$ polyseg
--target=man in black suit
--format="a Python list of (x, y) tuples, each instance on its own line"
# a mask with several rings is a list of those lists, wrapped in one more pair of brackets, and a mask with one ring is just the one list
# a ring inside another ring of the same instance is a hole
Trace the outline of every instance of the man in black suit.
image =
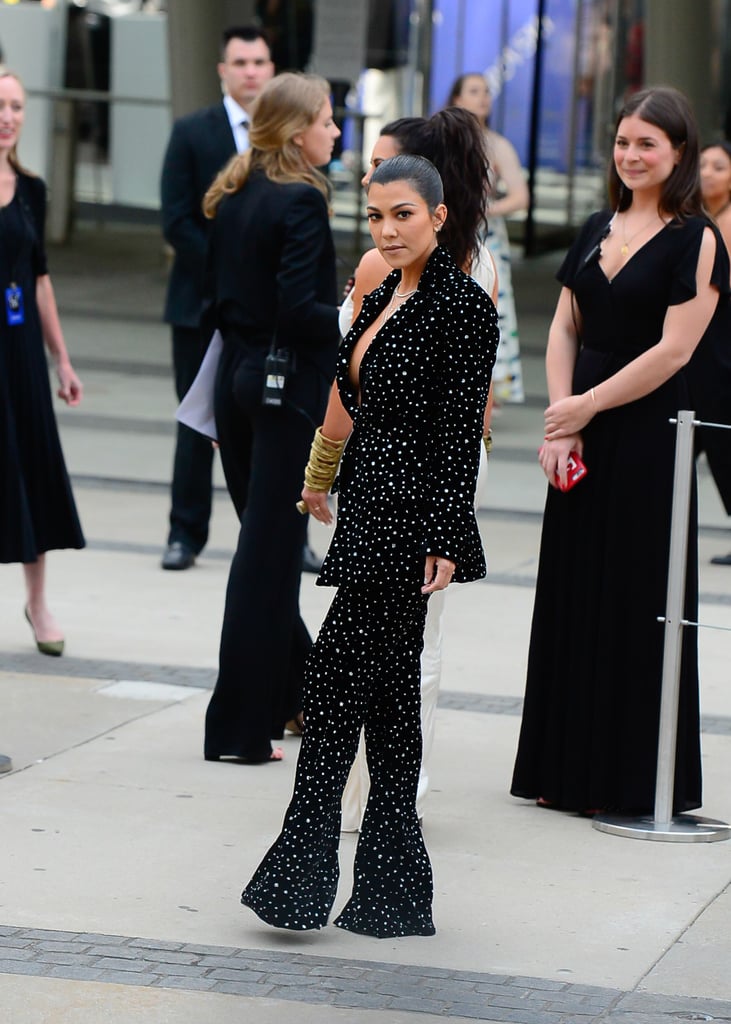
[[(181, 400), (194, 380), (210, 339), (202, 336), (199, 326), (201, 312), (207, 226), (201, 207), (203, 197), (216, 174), (235, 153), (248, 149), (248, 111), (264, 85), (274, 76), (274, 70), (267, 38), (255, 27), (233, 27), (223, 33), (221, 60), (217, 67), (224, 94), (222, 102), (183, 117), (175, 122), (164, 159), (161, 180), (161, 201), (163, 234), (175, 253), (169, 281), (164, 318), (171, 326), (176, 393)], [(167, 570), (188, 569), (207, 542), (211, 510), (213, 450), (210, 441), (182, 424), (178, 424), (173, 474), (170, 529), (161, 567)]]

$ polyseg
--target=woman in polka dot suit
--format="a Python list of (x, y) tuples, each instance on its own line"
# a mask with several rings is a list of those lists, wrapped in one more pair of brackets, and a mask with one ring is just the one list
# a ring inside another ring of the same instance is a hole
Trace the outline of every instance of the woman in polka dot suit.
[[(335, 922), (341, 928), (378, 937), (433, 934), (431, 868), (415, 810), (421, 750), (419, 666), (428, 597), (453, 582), (469, 582), (485, 575), (485, 563), (473, 507), (484, 412), (499, 337), (495, 307), (486, 292), (460, 269), (436, 238), (447, 216), (439, 174), (426, 158), (403, 155), (384, 161), (372, 175), (368, 191), (368, 216), (373, 239), (394, 272), (367, 298), (340, 351), (337, 380), (340, 396), (353, 424), (340, 467), (337, 527), (318, 582), (339, 587), (309, 659), (305, 690), (305, 728), (293, 795), (281, 832), (242, 894), (242, 902), (272, 925), (301, 931), (325, 926), (336, 895), (342, 793), (363, 726), (372, 785), (356, 851), (353, 892)], [(338, 461), (346, 438), (326, 438), (318, 430), (306, 474), (302, 506), (317, 519), (329, 523), (326, 474)]]

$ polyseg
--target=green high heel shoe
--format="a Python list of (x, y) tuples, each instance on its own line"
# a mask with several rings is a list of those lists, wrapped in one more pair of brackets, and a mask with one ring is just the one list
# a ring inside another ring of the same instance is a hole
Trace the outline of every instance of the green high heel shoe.
[(38, 651), (45, 655), (59, 657), (63, 654), (65, 641), (63, 639), (52, 641), (39, 641), (36, 634), (27, 606), (24, 608), (25, 617), (31, 628)]

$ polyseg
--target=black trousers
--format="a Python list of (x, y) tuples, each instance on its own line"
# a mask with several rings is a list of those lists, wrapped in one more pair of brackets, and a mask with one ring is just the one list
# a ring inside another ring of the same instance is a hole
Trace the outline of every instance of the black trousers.
[[(183, 424), (178, 423), (171, 492), (171, 506), (168, 544), (179, 542), (198, 554), (207, 542), (212, 501), (212, 476), (213, 448), (209, 440)], [(172, 353), (177, 397), (180, 401), (193, 383), (208, 345), (209, 339), (203, 339), (199, 329), (173, 326), (172, 331)]]
[(306, 519), (296, 509), (315, 425), (321, 423), (327, 399), (328, 381), (313, 370), (299, 372), (288, 387), (289, 402), (278, 408), (262, 406), (263, 354), (229, 340), (225, 341), (216, 384), (216, 417), (221, 457), (227, 485), (241, 522), (237, 547), (229, 573), (219, 655), (219, 675), (206, 715), (205, 757), (234, 756), (253, 761), (265, 761), (271, 753), (271, 739), (282, 737), (285, 722), (301, 712), (305, 660), (313, 642), (299, 612), (299, 592)]
[(325, 926), (335, 898), (339, 874), (338, 855), (342, 793), (364, 728), (371, 785), (355, 858), (353, 893), (334, 924), (348, 930), (380, 937), (433, 934), (432, 907), (433, 886), (431, 867), (416, 814), (416, 797), (421, 757), (420, 698), (420, 665), (427, 601), (417, 587), (345, 586), (339, 588), (308, 661), (305, 692), (305, 727), (292, 798), (280, 834), (242, 894), (242, 901), (271, 925), (300, 931)]

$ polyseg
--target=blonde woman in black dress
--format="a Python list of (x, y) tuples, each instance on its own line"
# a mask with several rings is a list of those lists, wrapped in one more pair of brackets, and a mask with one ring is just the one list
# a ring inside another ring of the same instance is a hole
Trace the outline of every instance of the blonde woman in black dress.
[(0, 490), (0, 563), (23, 563), (26, 587), (25, 613), (40, 653), (60, 657), (64, 648), (63, 633), (47, 605), (45, 583), (47, 550), (85, 546), (61, 449), (53, 408), (43, 343), (51, 356), (58, 381), (57, 393), (70, 407), (80, 404), (83, 388), (71, 365), (62, 332), (44, 249), (46, 191), (44, 181), (22, 168), (16, 151), (24, 119), (25, 94), (18, 77), (7, 71), (0, 74), (0, 268), (3, 308), (0, 317)]
[[(313, 648), (306, 674), (303, 739), (293, 795), (281, 833), (245, 889), (241, 900), (272, 926), (300, 930), (324, 927), (336, 896), (342, 792), (364, 727), (371, 786), (356, 853), (354, 890), (335, 923), (342, 928), (379, 937), (433, 934), (431, 868), (416, 814), (416, 794), (421, 756), (419, 666), (428, 596), (454, 582), (467, 582), (484, 576), (485, 564), (473, 506), (486, 400), (498, 341), (497, 314), (490, 298), (436, 241), (447, 213), (438, 172), (424, 157), (398, 156), (383, 162), (373, 173), (368, 190), (368, 214), (373, 240), (394, 271), (368, 296), (340, 351), (337, 378), (341, 398), (353, 424), (340, 468), (338, 522), (318, 583), (339, 588)], [(325, 437), (318, 430), (307, 469), (302, 506), (320, 521), (328, 520), (326, 476), (339, 459), (346, 437)]]

